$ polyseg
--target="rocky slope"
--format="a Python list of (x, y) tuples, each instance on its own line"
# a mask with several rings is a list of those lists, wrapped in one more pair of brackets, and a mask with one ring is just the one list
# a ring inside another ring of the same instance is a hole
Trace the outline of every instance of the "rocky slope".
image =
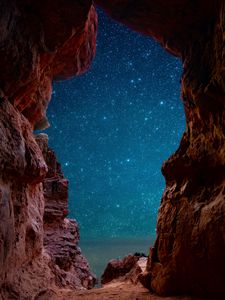
[[(67, 182), (63, 177), (53, 154), (42, 141), (36, 142), (32, 132), (34, 128), (45, 128), (48, 124), (45, 114), (51, 96), (52, 80), (65, 79), (83, 72), (87, 70), (95, 53), (97, 22), (96, 12), (91, 0), (39, 0), (0, 0), (0, 70), (0, 146), (0, 299), (40, 299), (51, 294), (51, 287), (62, 286), (75, 287), (79, 286), (90, 287), (93, 281), (89, 274), (88, 268), (77, 247), (78, 232), (76, 223), (66, 219), (67, 212)], [(112, 17), (132, 28), (155, 38), (167, 50), (182, 59), (184, 68), (182, 79), (182, 97), (185, 109), (187, 127), (178, 149), (163, 166), (162, 170), (166, 180), (166, 187), (159, 212), (156, 243), (150, 253), (146, 273), (141, 280), (148, 288), (161, 295), (184, 293), (211, 295), (225, 297), (225, 165), (225, 81), (225, 0), (173, 0), (169, 2), (162, 0), (96, 0)]]

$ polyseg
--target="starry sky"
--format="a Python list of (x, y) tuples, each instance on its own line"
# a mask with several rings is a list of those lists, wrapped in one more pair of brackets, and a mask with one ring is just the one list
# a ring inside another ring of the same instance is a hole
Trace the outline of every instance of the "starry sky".
[(97, 44), (97, 55), (89, 71), (85, 74), (67, 81), (55, 83), (52, 99), (48, 111), (48, 116), (51, 126), (46, 132), (49, 136), (50, 146), (54, 149), (61, 164), (64, 173), (70, 182), (70, 217), (78, 219), (82, 238), (155, 236), (156, 219), (161, 197), (165, 184), (164, 179), (161, 174), (161, 165), (177, 148), (185, 126), (184, 112), (180, 98), (180, 88), (181, 62), (167, 53), (152, 39), (131, 31), (125, 27), (108, 18), (103, 12), (99, 11), (99, 30)]

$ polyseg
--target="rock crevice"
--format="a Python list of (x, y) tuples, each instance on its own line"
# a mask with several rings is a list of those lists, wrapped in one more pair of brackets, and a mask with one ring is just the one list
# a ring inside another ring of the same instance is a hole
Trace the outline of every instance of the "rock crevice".
[[(76, 222), (66, 219), (68, 213), (67, 192), (68, 183), (62, 174), (53, 152), (49, 150), (44, 136), (39, 136), (36, 141), (32, 132), (34, 128), (44, 129), (48, 124), (45, 114), (51, 95), (53, 79), (65, 79), (82, 73), (87, 70), (95, 53), (97, 25), (97, 14), (92, 1), (48, 0), (35, 1), (31, 0), (0, 0), (1, 7), (0, 16), (0, 131), (1, 135), (0, 168), (0, 298), (5, 299), (31, 299), (35, 294), (39, 300), (44, 295), (51, 295), (50, 286), (91, 287), (94, 281), (86, 262), (77, 246), (79, 236)], [(182, 96), (186, 118), (186, 129), (178, 150), (164, 163), (162, 171), (166, 181), (166, 187), (159, 211), (156, 242), (150, 254), (145, 275), (142, 276), (142, 281), (148, 288), (161, 295), (180, 293), (200, 294), (225, 297), (225, 231), (225, 70), (225, 4), (223, 0), (201, 0), (197, 1), (185, 0), (171, 0), (169, 4), (163, 0), (143, 0), (139, 1), (127, 0), (95, 0), (109, 15), (133, 29), (153, 37), (168, 51), (182, 59), (184, 69), (181, 82)]]

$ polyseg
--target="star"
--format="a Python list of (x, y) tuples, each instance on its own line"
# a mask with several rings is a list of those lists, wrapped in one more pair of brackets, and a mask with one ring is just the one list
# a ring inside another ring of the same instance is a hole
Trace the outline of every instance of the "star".
[(107, 237), (113, 236), (118, 238), (125, 237), (155, 236), (156, 219), (161, 197), (165, 186), (165, 182), (160, 171), (163, 162), (178, 148), (181, 137), (185, 129), (184, 109), (180, 100), (180, 79), (182, 68), (181, 61), (167, 53), (154, 40), (132, 31), (107, 17), (103, 12), (99, 11), (99, 26), (96, 56), (89, 70), (83, 75), (66, 81), (54, 83), (53, 96), (48, 109), (47, 114), (51, 127), (45, 131), (49, 136), (49, 146), (53, 148), (62, 167), (62, 171), (69, 180), (69, 200), (70, 218), (76, 218), (80, 227), (81, 240), (88, 239), (96, 240)]

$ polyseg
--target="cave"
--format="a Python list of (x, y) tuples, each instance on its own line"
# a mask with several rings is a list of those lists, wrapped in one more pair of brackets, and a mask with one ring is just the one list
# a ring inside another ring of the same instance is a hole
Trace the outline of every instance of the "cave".
[[(146, 288), (144, 294), (153, 293), (160, 296), (181, 295), (221, 298), (225, 298), (225, 233), (224, 229), (225, 203), (225, 191), (224, 94), (225, 90), (224, 75), (224, 54), (225, 6), (224, 1), (184, 1), (172, 0), (169, 5), (162, 0), (143, 0), (136, 2), (129, 0), (92, 1), (48, 0), (36, 2), (31, 0), (11, 1), (1, 0), (0, 26), (2, 34), (0, 40), (1, 65), (0, 84), (1, 175), (0, 192), (0, 299), (63, 299), (63, 292), (71, 299), (78, 299), (77, 289), (90, 289), (95, 285), (95, 278), (91, 273), (87, 262), (77, 245), (79, 234), (77, 224), (68, 218), (68, 181), (64, 176), (53, 150), (48, 147), (48, 137), (44, 134), (34, 135), (33, 130), (46, 128), (48, 124), (46, 110), (51, 97), (53, 80), (63, 80), (87, 71), (95, 55), (96, 47), (97, 21), (96, 4), (106, 11), (112, 18), (134, 30), (153, 38), (170, 53), (181, 59), (183, 64), (183, 71), (181, 83), (182, 97), (186, 119), (186, 128), (177, 151), (163, 164), (162, 171), (166, 181), (166, 187), (162, 198), (157, 221), (157, 237), (154, 245), (150, 251), (146, 268), (139, 278), (140, 283)], [(91, 289), (81, 300), (93, 297)], [(99, 288), (96, 299), (104, 299)], [(130, 293), (125, 299), (133, 299)], [(117, 292), (111, 288), (111, 295)], [(136, 294), (134, 300), (142, 295)]]

